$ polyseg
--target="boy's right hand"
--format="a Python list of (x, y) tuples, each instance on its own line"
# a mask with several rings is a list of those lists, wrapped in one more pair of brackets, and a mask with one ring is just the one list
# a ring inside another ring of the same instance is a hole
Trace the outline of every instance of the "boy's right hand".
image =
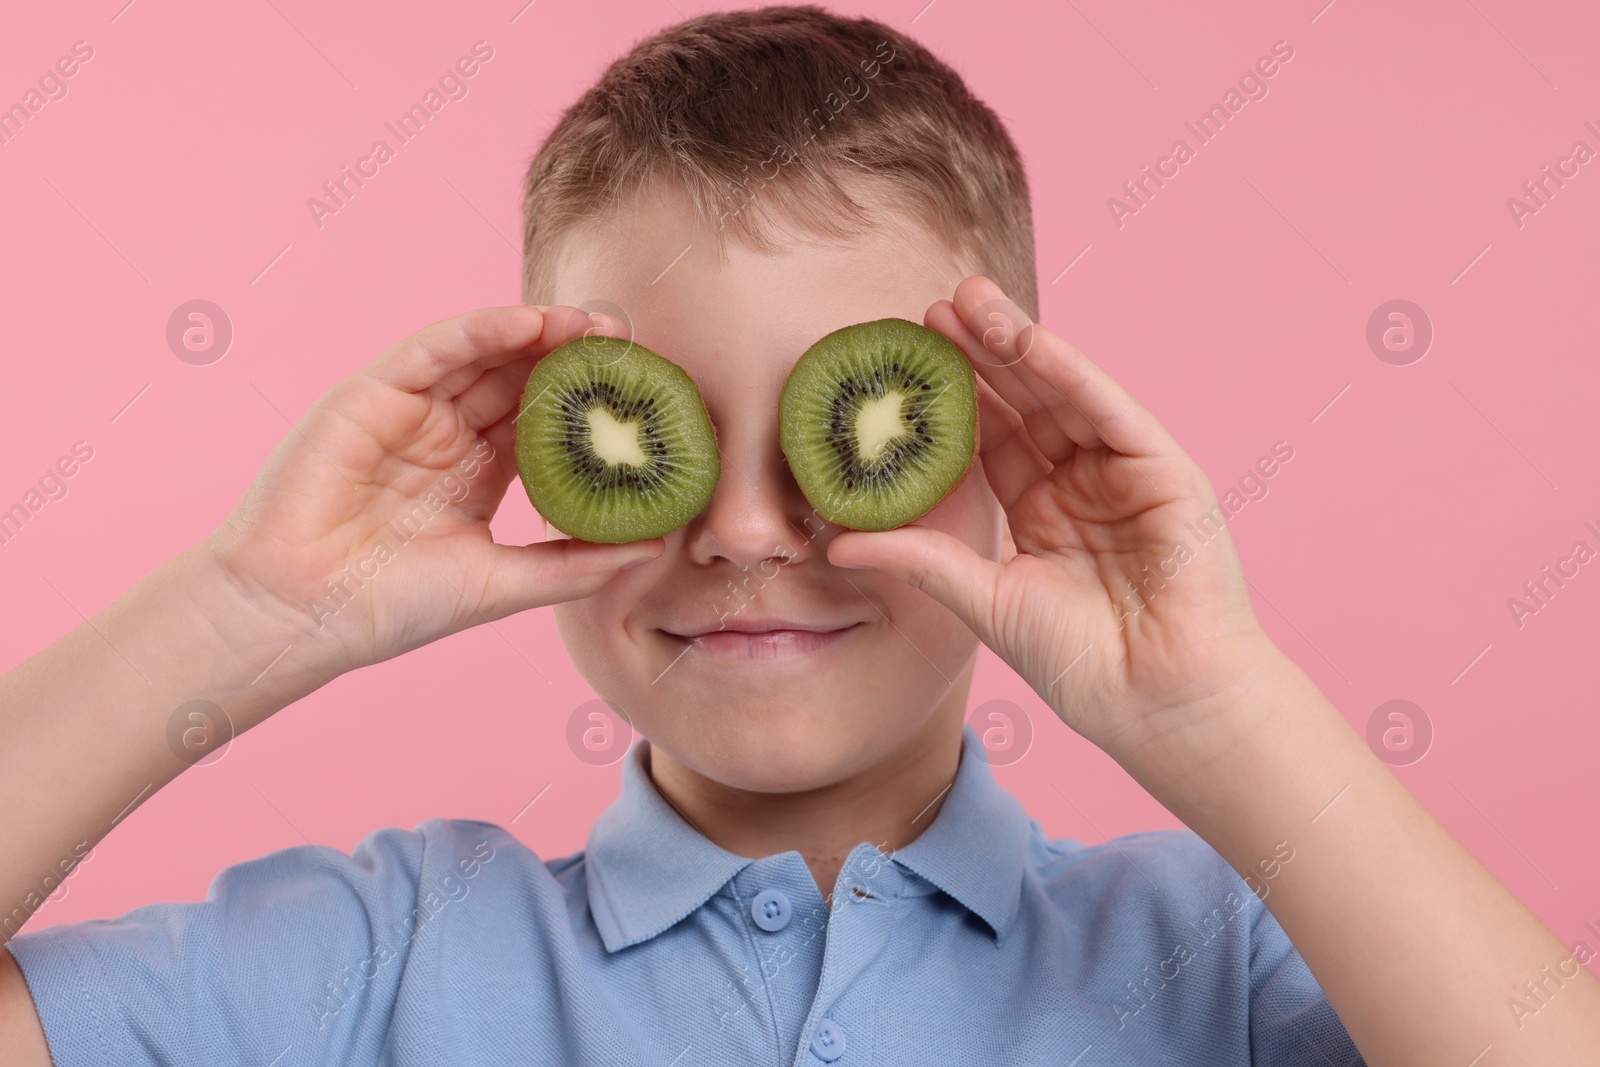
[(304, 633), (292, 646), (299, 665), (337, 674), (388, 659), (462, 629), (524, 610), (590, 595), (626, 565), (661, 555), (663, 539), (608, 546), (564, 538), (523, 546), (494, 544), (488, 526), (515, 475), (514, 432), (526, 380), (538, 359), (573, 337), (603, 332), (575, 307), (485, 308), (429, 326), (391, 348), (323, 394), (272, 454), (233, 513), (202, 545), (252, 604)]

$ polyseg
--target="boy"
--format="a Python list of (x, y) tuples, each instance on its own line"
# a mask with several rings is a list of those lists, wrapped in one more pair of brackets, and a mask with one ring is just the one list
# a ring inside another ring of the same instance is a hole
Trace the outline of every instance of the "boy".
[[(278, 448), (239, 507), (213, 535), (0, 681), (0, 800), (8, 817), (0, 900), (25, 900), (39, 873), (99, 837), (132, 797), (181, 771), (163, 736), (170, 710), (191, 698), (215, 701), (245, 730), (332, 678), (480, 622), (552, 603), (568, 650), (596, 692), (627, 711), (643, 739), (626, 755), (622, 797), (598, 819), (583, 853), (543, 862), (498, 826), (452, 819), (371, 834), (351, 856), (306, 846), (224, 870), (204, 903), (141, 907), (118, 920), (29, 931), (0, 953), (0, 1059), (16, 1064), (141, 1063), (1003, 1064), (1578, 1064), (1600, 1048), (1600, 994), (1582, 966), (1420, 808), (1256, 623), (1228, 537), (1193, 545), (1184, 525), (1217, 506), (1204, 477), (1148, 412), (1082, 355), (1032, 320), (1036, 311), (1027, 187), (1010, 138), (949, 68), (886, 26), (805, 9), (768, 9), (694, 19), (636, 47), (561, 120), (527, 177), (525, 307), (482, 310), (427, 328), (329, 390)], [(492, 545), (487, 524), (513, 477), (512, 443), (522, 384), (541, 355), (598, 325), (573, 305), (603, 299), (626, 309), (636, 340), (680, 362), (702, 389), (726, 462), (713, 501), (684, 528), (648, 543)], [(980, 373), (982, 467), (913, 527), (875, 534), (841, 532), (814, 516), (778, 450), (776, 397), (799, 352), (835, 327), (892, 315), (923, 320), (958, 343)], [(963, 714), (979, 639), (1199, 834), (1140, 834), (1094, 848), (1050, 839), (993, 780)], [(304, 605), (446, 470), (487, 455), (467, 497), (434, 518), (347, 608), (308, 627)], [(1536, 1020), (1507, 1020), (1503, 1000), (1526, 979), (1545, 991)]]

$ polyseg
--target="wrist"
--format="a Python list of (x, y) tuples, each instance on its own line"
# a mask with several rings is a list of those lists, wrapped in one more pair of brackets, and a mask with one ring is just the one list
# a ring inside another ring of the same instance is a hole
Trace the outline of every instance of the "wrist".
[(205, 687), (217, 695), (196, 694), (225, 704), (241, 732), (342, 674), (333, 642), (323, 639), (306, 615), (240, 577), (209, 538), (174, 557), (157, 573), (198, 617), (205, 620), (205, 640), (199, 652), (211, 662)]
[(1150, 792), (1165, 802), (1183, 803), (1211, 795), (1219, 783), (1231, 780), (1240, 773), (1239, 764), (1261, 758), (1260, 749), (1288, 742), (1324, 713), (1339, 717), (1303, 671), (1262, 633), (1258, 638), (1245, 638), (1227, 649), (1208, 650), (1209, 678), (1198, 678), (1183, 691), (1145, 709), (1139, 717), (1139, 737), (1123, 751), (1111, 750), (1113, 757)]
[(1304, 671), (1274, 646), (1196, 707), (1184, 709), (1186, 726), (1174, 729), (1121, 764), (1136, 780), (1171, 812), (1225, 854), (1235, 845), (1274, 834), (1290, 823), (1303, 824), (1353, 780), (1381, 768), (1363, 741)]

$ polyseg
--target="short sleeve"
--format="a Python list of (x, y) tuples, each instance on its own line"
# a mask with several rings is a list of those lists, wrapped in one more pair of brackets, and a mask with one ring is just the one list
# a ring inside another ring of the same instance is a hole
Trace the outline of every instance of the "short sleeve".
[(1306, 1063), (1324, 1067), (1364, 1067), (1365, 1062), (1311, 972), (1272, 914), (1258, 901), (1252, 901), (1257, 914), (1252, 925), (1249, 964), (1250, 987), (1250, 1044), (1253, 1064), (1268, 1067), (1297, 1067)]
[(429, 906), (418, 904), (424, 868), (451, 876), (455, 857), (424, 855), (457, 847), (450, 839), (431, 843), (422, 832), (385, 828), (366, 837), (350, 855), (322, 846), (294, 847), (227, 868), (214, 879), (203, 902), (141, 906), (116, 919), (78, 922), (18, 934), (9, 944), (31, 992), (56, 1067), (237, 1063), (242, 1064), (377, 1063), (382, 1050), (412, 940), (405, 931), (427, 921)]

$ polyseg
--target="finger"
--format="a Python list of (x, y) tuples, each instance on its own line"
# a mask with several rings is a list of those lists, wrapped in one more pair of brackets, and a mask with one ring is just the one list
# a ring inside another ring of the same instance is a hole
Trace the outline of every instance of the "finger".
[[(1125, 456), (1171, 456), (1182, 451), (1157, 419), (1108, 374), (1071, 345), (1041, 325), (1032, 324), (1015, 339), (1024, 357), (1011, 367), (980, 367), (993, 385), (1010, 370), (1035, 399), (1035, 404), (1054, 419), (1062, 433), (1084, 447), (1094, 447), (1101, 442)], [(986, 303), (1006, 299), (998, 286), (984, 277), (967, 278), (956, 290), (954, 305), (971, 328), (974, 314)], [(1051, 449), (1035, 435), (1047, 458), (1055, 459)], [(1027, 421), (1031, 412), (1017, 407)], [(1085, 423), (1093, 432), (1093, 439), (1086, 436)], [(1029, 421), (1030, 432), (1036, 423)]]
[(602, 544), (566, 538), (523, 546), (493, 545), (491, 558), (492, 566), (478, 610), (491, 622), (518, 612), (590, 596), (630, 565), (636, 566), (660, 557), (665, 549), (665, 540), (659, 538), (622, 544)]
[[(979, 453), (984, 463), (985, 476), (1003, 508), (1009, 509), (1021, 493), (1052, 469), (1052, 465), (1032, 441), (1022, 418), (981, 376), (975, 382), (979, 414)], [(930, 308), (925, 318), (925, 324), (944, 333), (967, 330), (949, 301), (940, 301)]]
[(516, 417), (514, 412), (509, 412), (493, 424), (479, 431), (479, 436), (490, 444), (494, 452), (494, 462), (500, 465), (505, 477), (516, 476), (515, 453)]
[(485, 370), (476, 380), (459, 390), (456, 403), (467, 425), (476, 430), (495, 423), (509, 412), (519, 414), (528, 377), (534, 366), (545, 354), (581, 336), (614, 336), (627, 331), (627, 325), (603, 314), (593, 315), (576, 307), (550, 306), (541, 309), (545, 317), (544, 330), (534, 351), (501, 366)]
[[(460, 458), (473, 443), (473, 432), (516, 413), (521, 392), (534, 363), (551, 349), (587, 331), (607, 332), (585, 312), (565, 306), (484, 308), (432, 325), (389, 349), (355, 373), (337, 382), (313, 406), (300, 429), (303, 438), (342, 474), (346, 471), (375, 476), (386, 457), (393, 456), (417, 467), (437, 469)], [(465, 400), (451, 392), (452, 388), (469, 394)]]
[(510, 415), (518, 415), (528, 377), (540, 357), (529, 355), (520, 358), (504, 366), (488, 370), (456, 397), (455, 403), (464, 423), (470, 428), (480, 431)]
[(524, 306), (482, 308), (429, 325), (380, 354), (362, 370), (366, 375), (409, 393), (435, 388), (444, 378), (471, 366), (477, 369), (472, 381), (486, 368), (516, 360), (541, 339), (545, 326), (544, 309)]
[(1017, 369), (1034, 338), (1030, 332), (1020, 350), (1010, 326), (994, 325), (994, 319), (1011, 319), (1008, 315), (988, 309), (977, 310), (964, 319), (955, 305), (947, 300), (929, 311), (926, 324), (946, 335), (963, 350), (980, 378), (1017, 413), (1036, 447), (1052, 464), (1065, 463), (1079, 445), (1099, 447), (1099, 438), (1086, 418), (1067, 413), (1072, 422), (1068, 427), (1050, 409), (1051, 400), (1064, 407), (1064, 398), (1059, 395), (1041, 397)]
[(976, 380), (980, 421), (980, 438), (979, 453), (983, 463), (985, 476), (1002, 507), (1009, 510), (1022, 493), (1050, 473), (1053, 467), (1031, 440), (1019, 415), (1002, 400), (982, 378)]
[(361, 371), (376, 380), (408, 392), (428, 391), (452, 397), (464, 392), (482, 377), (484, 373), (530, 355), (537, 357), (587, 331), (601, 332), (587, 312), (566, 306), (510, 306), (482, 308), (430, 325), (379, 355)]
[(871, 568), (925, 592), (955, 613), (982, 640), (992, 636), (992, 613), (1000, 565), (979, 555), (969, 545), (942, 531), (914, 525), (881, 532), (846, 531), (835, 536), (827, 548), (827, 559), (835, 566), (853, 569)]

